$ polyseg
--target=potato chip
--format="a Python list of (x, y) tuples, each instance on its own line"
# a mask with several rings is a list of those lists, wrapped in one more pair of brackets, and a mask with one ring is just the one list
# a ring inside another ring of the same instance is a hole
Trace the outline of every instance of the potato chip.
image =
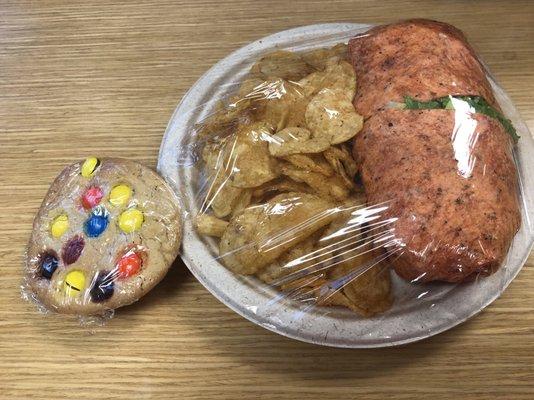
[(268, 100), (279, 99), (286, 94), (289, 88), (297, 87), (282, 79), (278, 78), (272, 78), (265, 80), (257, 78), (248, 78), (240, 87), (238, 93), (235, 99), (249, 100), (253, 101), (262, 100)]
[(301, 53), (301, 56), (303, 60), (314, 68), (321, 71), (325, 69), (327, 65), (334, 62), (338, 62), (342, 60), (346, 60), (348, 55), (347, 46), (346, 44), (338, 44), (331, 48), (326, 49), (326, 48), (317, 49)]
[(340, 159), (344, 166), (348, 174), (351, 178), (355, 177), (358, 171), (358, 165), (356, 161), (353, 157), (349, 146), (346, 142), (336, 147), (333, 147), (332, 150), (336, 156), (336, 157)]
[[(240, 125), (244, 125), (252, 123), (251, 118), (257, 121), (263, 121), (275, 126), (287, 122), (288, 110), (282, 105), (291, 103), (294, 100), (298, 99), (300, 90), (297, 86), (285, 81), (281, 79), (272, 78), (267, 80), (252, 77), (244, 81), (240, 86), (236, 95), (230, 98), (230, 102), (225, 109), (219, 111), (220, 119), (224, 117), (229, 118), (233, 117), (232, 110), (236, 112), (240, 110), (246, 112), (241, 112), (240, 119), (246, 122)], [(302, 115), (305, 111), (305, 104), (303, 107)], [(276, 102), (269, 103), (271, 100)], [(253, 116), (257, 114), (258, 118)], [(235, 128), (235, 117), (234, 119), (234, 126)], [(265, 107), (269, 104), (268, 108)]]
[[(215, 142), (206, 143), (202, 151), (202, 157), (206, 165), (208, 178), (210, 181), (205, 198), (204, 203), (201, 208), (204, 212), (210, 207), (217, 218), (223, 218), (231, 214), (236, 204), (240, 203), (244, 191), (229, 184), (232, 171), (227, 159), (225, 161), (226, 147), (230, 141), (228, 137)], [(232, 143), (236, 139), (232, 139)]]
[(302, 94), (307, 97), (311, 97), (315, 94), (326, 87), (322, 86), (326, 78), (326, 73), (323, 71), (318, 71), (306, 76), (297, 82), (298, 85), (301, 89)]
[(296, 84), (279, 79), (272, 81), (268, 81), (262, 94), (257, 95), (253, 104), (253, 109), (252, 113), (255, 118), (260, 121), (264, 121), (276, 127), (277, 132), (286, 127), (305, 127), (305, 112), (309, 99), (303, 93), (301, 87)]
[(243, 189), (234, 187), (229, 184), (227, 172), (223, 167), (215, 172), (207, 192), (204, 203), (201, 208), (204, 212), (210, 206), (217, 218), (224, 218), (232, 213), (234, 204), (238, 202), (240, 197), (243, 192)]
[(287, 51), (280, 50), (264, 55), (251, 69), (251, 75), (266, 79), (273, 77), (296, 81), (311, 73), (314, 69), (304, 61), (300, 55), (296, 53)]
[(350, 301), (343, 292), (341, 288), (333, 287), (325, 272), (312, 274), (296, 280), (283, 284), (280, 288), (287, 293), (287, 297), (297, 301), (313, 303), (319, 306), (343, 306), (349, 308), (353, 306)]
[(293, 127), (288, 127), (278, 132), (272, 136), (272, 140), (270, 144), (270, 150), (273, 145), (273, 155), (280, 155), (275, 153), (276, 147), (281, 146), (287, 143), (296, 142), (300, 143), (308, 140), (311, 136), (311, 132), (305, 128)]
[(322, 234), (322, 230), (319, 230), (279, 257), (277, 260), (258, 272), (257, 277), (266, 283), (271, 283), (276, 280), (291, 273), (293, 273), (313, 265), (316, 261), (313, 259), (310, 260), (307, 256), (313, 252), (316, 243)]
[(329, 148), (330, 144), (329, 141), (323, 138), (311, 139), (311, 132), (304, 128), (292, 127), (288, 127), (273, 135), (269, 144), (269, 150), (270, 154), (279, 157), (288, 156), (294, 154), (319, 153)]
[(278, 152), (280, 156), (284, 153), (290, 153), (286, 155), (297, 154), (314, 154), (322, 152), (330, 147), (330, 143), (326, 138), (322, 137), (316, 137), (302, 142), (291, 145), (289, 144), (283, 148), (283, 150)]
[(252, 199), (252, 195), (253, 189), (244, 189), (241, 193), (237, 200), (232, 204), (232, 210), (231, 215), (234, 216), (238, 214), (244, 210), (244, 209), (250, 205)]
[(239, 101), (239, 99), (250, 99), (252, 100), (257, 99), (261, 99), (265, 98), (265, 92), (269, 90), (269, 82), (259, 78), (252, 77), (247, 79), (242, 82), (240, 86), (235, 100)]
[(333, 168), (337, 174), (343, 181), (346, 187), (350, 189), (355, 189), (355, 184), (353, 180), (349, 176), (344, 166), (339, 158), (335, 152), (331, 151), (332, 147), (323, 152), (324, 157), (327, 161)]
[(387, 264), (383, 261), (384, 257), (378, 250), (372, 250), (368, 247), (364, 249), (358, 249), (351, 253), (346, 253), (343, 257), (345, 260), (330, 272), (329, 278), (335, 280), (337, 285), (343, 287), (343, 292), (350, 303), (349, 308), (363, 316), (368, 317), (385, 311), (391, 307), (392, 302), (390, 273)]
[(345, 186), (341, 179), (336, 176), (333, 176), (328, 179), (328, 184), (325, 184), (325, 177), (320, 173), (302, 170), (290, 164), (283, 164), (281, 167), (281, 173), (298, 182), (304, 182), (314, 189), (322, 198), (331, 198), (337, 200), (342, 200), (347, 199), (349, 195), (349, 191)]
[(356, 88), (356, 77), (353, 69), (351, 65), (345, 61), (341, 61), (327, 66), (325, 70), (323, 71), (313, 73), (305, 77), (298, 82), (298, 85), (302, 88), (302, 92), (307, 96), (312, 96), (324, 89), (338, 89), (344, 91), (351, 101), (355, 94)]
[(222, 166), (223, 157), (224, 151), (224, 147), (226, 142), (225, 139), (220, 139), (222, 140), (209, 142), (205, 144), (202, 149), (202, 159), (206, 165), (209, 174), (211, 174), (215, 171)]
[(200, 140), (210, 137), (225, 137), (234, 132), (236, 126), (240, 124), (248, 124), (251, 120), (250, 108), (251, 102), (250, 100), (245, 100), (241, 101), (235, 101), (230, 104), (219, 102), (217, 110), (203, 121), (197, 125), (197, 134)]
[(347, 60), (349, 55), (348, 52), (348, 45), (345, 43), (338, 43), (329, 49), (342, 59)]
[[(358, 209), (355, 199), (351, 197), (336, 208), (335, 216), (330, 224), (325, 230), (319, 241), (320, 246), (324, 248), (329, 247), (332, 253), (337, 256), (339, 251), (342, 251), (347, 239), (355, 238), (348, 243), (357, 242), (361, 234), (361, 226), (350, 222), (352, 212)], [(329, 246), (333, 244), (335, 246)]]
[(317, 273), (286, 283), (280, 286), (281, 291), (290, 292), (286, 295), (293, 300), (308, 301), (317, 301), (317, 297), (316, 293), (318, 288), (319, 288), (327, 283), (326, 274), (322, 273)]
[(210, 215), (206, 214), (199, 214), (195, 219), (195, 227), (198, 233), (211, 236), (217, 237), (221, 237), (228, 226), (228, 222)]
[(327, 66), (325, 70), (326, 76), (323, 82), (324, 88), (337, 89), (343, 90), (352, 101), (356, 91), (356, 76), (353, 68), (347, 61), (341, 61), (341, 62)]
[(288, 156), (282, 158), (298, 168), (314, 172), (317, 172), (327, 177), (333, 176), (334, 171), (330, 165), (325, 159), (322, 154), (296, 154)]
[(343, 288), (343, 292), (350, 301), (352, 305), (351, 309), (359, 313), (366, 318), (386, 311), (392, 306), (393, 298), (391, 291), (391, 282), (390, 271), (388, 267), (379, 264), (361, 276)]
[(356, 113), (350, 100), (344, 91), (337, 89), (323, 89), (311, 100), (307, 107), (305, 116), (307, 125), (312, 133), (313, 137), (323, 137), (328, 140), (332, 144), (340, 143), (348, 140), (355, 136), (362, 128), (363, 124), (363, 117)]
[(328, 286), (328, 282), (315, 289), (316, 297), (316, 304), (320, 306), (342, 306), (350, 309), (353, 305), (343, 292), (341, 289), (332, 288)]
[(255, 273), (278, 258), (282, 254), (320, 229), (330, 223), (332, 216), (329, 210), (333, 204), (314, 195), (290, 192), (278, 195), (266, 203), (246, 208), (243, 212), (232, 218), (228, 227), (222, 236), (219, 247), (219, 253), (225, 265), (234, 272), (247, 275)]
[(356, 185), (354, 181), (349, 177), (344, 168), (341, 164), (339, 160), (337, 160), (337, 167), (334, 167), (335, 170), (337, 174), (341, 179), (347, 188), (352, 191), (356, 190)]
[(295, 192), (308, 193), (312, 193), (313, 191), (309, 186), (303, 183), (294, 181), (286, 177), (281, 177), (273, 181), (268, 182), (258, 187), (253, 189), (252, 193), (252, 197), (256, 199), (263, 199), (267, 194), (272, 193)]
[(227, 168), (230, 172), (228, 182), (232, 186), (242, 188), (249, 188), (258, 186), (278, 176), (275, 160), (271, 158), (268, 149), (268, 144), (271, 138), (272, 128), (270, 125), (263, 123), (256, 123), (252, 125), (241, 127), (235, 136), (235, 140), (229, 140), (225, 147), (225, 161)]
[(334, 264), (340, 261), (339, 257), (348, 250), (353, 252), (355, 248), (362, 247), (366, 242), (362, 235), (362, 227), (360, 223), (352, 221), (353, 213), (361, 207), (360, 199), (354, 197), (350, 197), (341, 204), (336, 207), (335, 211), (335, 215), (332, 221), (323, 232), (316, 245), (326, 259), (331, 260)]

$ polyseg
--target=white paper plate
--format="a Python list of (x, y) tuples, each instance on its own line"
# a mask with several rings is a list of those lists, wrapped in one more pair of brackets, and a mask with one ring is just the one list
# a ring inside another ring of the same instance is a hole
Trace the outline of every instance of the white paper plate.
[[(392, 309), (384, 315), (369, 319), (363, 319), (345, 309), (318, 307), (307, 309), (302, 305), (280, 300), (277, 292), (254, 278), (245, 278), (232, 274), (213, 258), (215, 242), (198, 238), (189, 218), (185, 218), (182, 258), (195, 277), (219, 300), (247, 319), (270, 330), (295, 339), (318, 344), (341, 347), (362, 348), (393, 346), (420, 340), (452, 328), (476, 314), (498, 297), (518, 273), (529, 255), (534, 237), (531, 221), (534, 215), (534, 175), (527, 172), (534, 171), (534, 145), (531, 135), (504, 91), (490, 77), (497, 98), (507, 116), (511, 118), (521, 137), (515, 156), (519, 166), (522, 189), (522, 226), (514, 240), (505, 264), (496, 274), (469, 284), (455, 285), (438, 284), (422, 285), (410, 285), (395, 277), (393, 282), (396, 301)], [(369, 25), (341, 23), (305, 26), (268, 36), (238, 50), (219, 62), (197, 81), (184, 97), (176, 109), (166, 130), (159, 154), (158, 170), (183, 200), (185, 209), (195, 214), (195, 189), (192, 185), (194, 154), (191, 150), (190, 135), (195, 124), (204, 119), (213, 109), (217, 100), (224, 96), (235, 83), (239, 82), (258, 56), (275, 48), (298, 50), (327, 46), (346, 41), (351, 37), (368, 29)]]

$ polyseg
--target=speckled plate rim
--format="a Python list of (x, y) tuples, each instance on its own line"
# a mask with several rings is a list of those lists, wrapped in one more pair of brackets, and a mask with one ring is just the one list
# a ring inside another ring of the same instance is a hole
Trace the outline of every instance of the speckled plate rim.
[[(215, 260), (211, 254), (210, 245), (196, 235), (190, 218), (185, 215), (182, 258), (195, 277), (221, 302), (250, 321), (274, 332), (301, 341), (328, 346), (350, 348), (370, 348), (400, 345), (424, 339), (454, 327), (475, 315), (499, 297), (519, 272), (528, 257), (534, 241), (534, 232), (532, 227), (534, 198), (534, 178), (527, 173), (534, 169), (534, 143), (528, 130), (508, 96), (489, 74), (493, 88), (500, 105), (513, 122), (522, 137), (514, 155), (518, 164), (522, 196), (522, 226), (515, 238), (504, 266), (496, 274), (472, 284), (451, 286), (443, 298), (420, 301), (421, 308), (394, 315), (385, 314), (376, 318), (366, 319), (355, 318), (352, 314), (326, 311), (320, 307), (307, 311), (276, 301), (276, 292), (254, 280), (234, 275)], [(327, 46), (344, 40), (357, 33), (365, 32), (371, 25), (347, 23), (334, 23), (305, 26), (280, 32), (263, 38), (237, 50), (216, 64), (197, 81), (184, 96), (171, 117), (161, 144), (158, 163), (158, 170), (180, 197), (186, 210), (190, 210), (194, 192), (188, 183), (191, 178), (190, 168), (185, 167), (191, 155), (188, 139), (188, 133), (193, 125), (207, 115), (217, 100), (234, 83), (241, 79), (250, 66), (249, 60), (257, 59), (257, 55), (276, 48), (300, 49)]]

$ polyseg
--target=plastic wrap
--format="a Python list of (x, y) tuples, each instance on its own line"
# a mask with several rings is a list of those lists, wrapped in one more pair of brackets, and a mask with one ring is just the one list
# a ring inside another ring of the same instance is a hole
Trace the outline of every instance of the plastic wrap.
[(90, 322), (92, 317), (111, 317), (114, 309), (134, 302), (153, 288), (165, 275), (177, 255), (182, 235), (180, 205), (171, 188), (152, 170), (140, 164), (123, 159), (98, 159), (90, 156), (84, 161), (73, 164), (64, 169), (52, 184), (34, 220), (33, 230), (26, 253), (25, 276), (22, 288), (23, 296), (35, 302), (41, 310), (76, 315)]
[(369, 26), (334, 24), (305, 27), (276, 34), (241, 49), (211, 69), (187, 94), (170, 122), (160, 155), (159, 171), (185, 199), (187, 211), (183, 258), (196, 277), (225, 304), (268, 329), (305, 341), (347, 347), (372, 347), (405, 343), (438, 333), (467, 319), (495, 299), (518, 273), (532, 246), (532, 180), (525, 175), (533, 140), (505, 94), (494, 82), (460, 32), (449, 26), (427, 21), (414, 21), (368, 32)]

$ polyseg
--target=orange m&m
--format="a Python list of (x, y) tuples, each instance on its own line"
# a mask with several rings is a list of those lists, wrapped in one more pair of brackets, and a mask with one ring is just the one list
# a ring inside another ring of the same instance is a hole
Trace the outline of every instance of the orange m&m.
[(118, 276), (119, 278), (124, 279), (134, 275), (138, 273), (142, 266), (143, 262), (141, 256), (137, 252), (133, 251), (129, 251), (120, 258), (117, 264)]

